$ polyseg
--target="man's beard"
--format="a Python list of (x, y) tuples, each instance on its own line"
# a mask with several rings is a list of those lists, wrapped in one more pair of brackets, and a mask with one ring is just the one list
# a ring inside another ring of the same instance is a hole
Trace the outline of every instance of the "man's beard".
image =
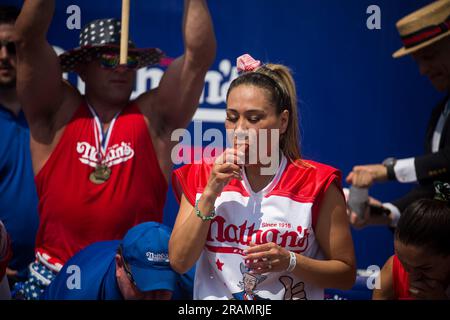
[(9, 69), (9, 71), (6, 76), (1, 76), (0, 74), (0, 89), (10, 89), (15, 87), (16, 85), (16, 70), (15, 68), (8, 59), (1, 59), (0, 62), (0, 67), (4, 68)]
[(5, 89), (10, 89), (15, 88), (16, 84), (16, 79), (15, 77), (9, 80), (4, 80), (0, 79), (0, 90)]

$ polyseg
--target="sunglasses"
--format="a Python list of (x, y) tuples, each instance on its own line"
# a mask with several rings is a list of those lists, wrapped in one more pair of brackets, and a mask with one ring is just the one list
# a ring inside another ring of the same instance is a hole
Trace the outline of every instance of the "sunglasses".
[[(120, 53), (114, 53), (104, 52), (99, 54), (99, 58), (101, 66), (106, 69), (113, 69), (119, 66), (120, 57)], [(128, 55), (127, 60), (126, 67), (129, 69), (133, 70), (137, 68), (139, 64), (139, 57), (136, 55)]]
[(15, 43), (11, 41), (7, 41), (3, 40), (5, 41), (0, 41), (0, 50), (4, 47), (5, 47), (9, 55), (14, 55), (16, 54), (16, 50)]

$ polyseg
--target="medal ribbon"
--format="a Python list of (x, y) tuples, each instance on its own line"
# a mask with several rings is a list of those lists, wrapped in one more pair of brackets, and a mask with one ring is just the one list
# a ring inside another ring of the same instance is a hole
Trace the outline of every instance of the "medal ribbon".
[(96, 147), (97, 151), (100, 156), (100, 164), (103, 164), (103, 162), (106, 157), (106, 153), (110, 138), (113, 128), (118, 117), (120, 113), (120, 111), (116, 113), (116, 114), (112, 120), (109, 127), (105, 133), (103, 133), (101, 121), (100, 121), (99, 117), (93, 108), (87, 103), (88, 107), (90, 111), (93, 116), (94, 131)]

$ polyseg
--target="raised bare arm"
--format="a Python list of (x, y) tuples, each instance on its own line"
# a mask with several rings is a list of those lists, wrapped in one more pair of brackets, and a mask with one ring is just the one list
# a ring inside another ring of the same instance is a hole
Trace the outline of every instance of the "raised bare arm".
[(26, 0), (15, 25), (15, 37), (17, 49), (17, 89), (20, 102), (28, 120), (32, 134), (38, 140), (48, 140), (48, 144), (54, 142), (52, 138), (58, 128), (55, 120), (58, 111), (64, 103), (69, 93), (74, 94), (75, 90), (63, 82), (59, 60), (51, 45), (46, 41), (46, 34), (52, 19), (55, 6), (54, 0)]
[(183, 31), (185, 50), (184, 54), (172, 62), (165, 73), (158, 88), (153, 92), (146, 93), (138, 98), (138, 103), (146, 115), (150, 117), (154, 132), (159, 137), (169, 138), (173, 129), (186, 127), (191, 120), (198, 106), (204, 83), (204, 77), (215, 57), (216, 49), (216, 42), (212, 23), (208, 8), (205, 0), (185, 0), (184, 8)]

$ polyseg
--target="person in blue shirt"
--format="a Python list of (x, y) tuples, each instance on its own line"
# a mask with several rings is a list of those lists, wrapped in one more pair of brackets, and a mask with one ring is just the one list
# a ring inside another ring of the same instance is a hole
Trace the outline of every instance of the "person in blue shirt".
[(172, 270), (169, 263), (168, 244), (171, 232), (170, 228), (155, 222), (146, 222), (133, 227), (128, 231), (123, 240), (107, 241), (98, 242), (90, 245), (73, 256), (65, 265), (41, 296), (41, 300), (168, 300), (172, 299), (183, 300), (192, 299), (194, 269), (181, 276)]
[(27, 278), (28, 266), (34, 259), (35, 238), (38, 225), (38, 213), (37, 209), (38, 199), (34, 182), (34, 176), (31, 163), (29, 130), (16, 93), (16, 53), (13, 37), (14, 23), (19, 13), (17, 8), (9, 6), (0, 5), (0, 219), (4, 224), (12, 242), (13, 257), (8, 266), (7, 274), (12, 282), (16, 279)]

